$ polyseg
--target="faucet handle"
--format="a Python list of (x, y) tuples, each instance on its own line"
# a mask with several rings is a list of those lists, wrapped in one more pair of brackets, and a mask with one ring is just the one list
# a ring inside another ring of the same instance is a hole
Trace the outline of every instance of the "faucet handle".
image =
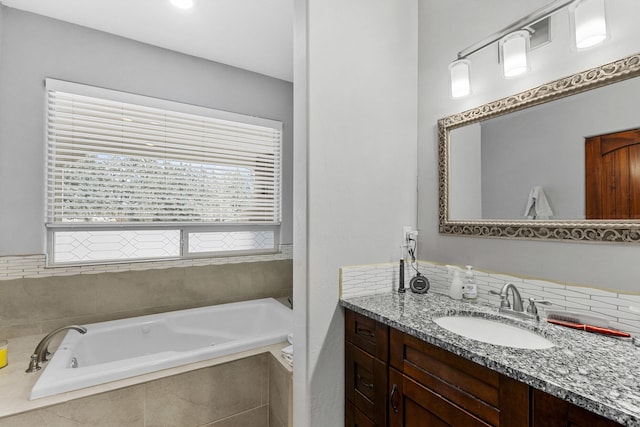
[(507, 296), (500, 291), (493, 290), (489, 290), (490, 295), (491, 294), (500, 296), (500, 308), (510, 308), (510, 304), (508, 300)]
[(544, 299), (536, 298), (529, 298), (529, 304), (527, 308), (527, 313), (530, 313), (536, 315), (538, 314), (538, 312), (536, 304), (552, 305), (550, 304), (553, 304), (549, 301)]
[(28, 368), (25, 372), (28, 373), (36, 372), (42, 368), (38, 362), (38, 358), (37, 354), (33, 354), (30, 358), (30, 362)]

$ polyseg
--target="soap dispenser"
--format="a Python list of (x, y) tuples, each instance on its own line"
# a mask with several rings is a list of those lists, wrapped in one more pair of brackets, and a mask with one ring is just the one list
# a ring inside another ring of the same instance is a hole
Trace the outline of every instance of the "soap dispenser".
[(450, 287), (449, 291), (449, 295), (452, 299), (457, 300), (461, 300), (463, 297), (463, 281), (459, 274), (463, 271), (459, 267), (455, 266), (447, 265), (448, 271), (453, 274), (453, 278)]
[(463, 285), (463, 298), (466, 300), (473, 300), (477, 299), (477, 285), (471, 265), (467, 265), (466, 268), (465, 277)]

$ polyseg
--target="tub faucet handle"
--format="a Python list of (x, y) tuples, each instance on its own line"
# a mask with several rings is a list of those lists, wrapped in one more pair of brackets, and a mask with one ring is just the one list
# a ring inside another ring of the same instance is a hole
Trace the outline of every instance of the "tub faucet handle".
[(37, 354), (32, 354), (30, 358), (30, 360), (28, 368), (25, 372), (29, 373), (36, 372), (42, 368), (38, 362), (38, 358)]

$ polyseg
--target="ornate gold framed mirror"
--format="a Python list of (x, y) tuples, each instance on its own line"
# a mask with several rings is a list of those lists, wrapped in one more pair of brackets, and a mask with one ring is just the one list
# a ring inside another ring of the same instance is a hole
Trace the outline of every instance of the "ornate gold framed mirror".
[[(640, 89), (640, 53), (541, 85), (532, 89), (438, 120), (439, 148), (439, 230), (441, 234), (503, 238), (577, 241), (640, 242), (640, 157), (640, 141), (620, 142), (618, 137), (609, 138), (612, 142), (588, 150), (588, 139), (600, 139), (613, 134), (633, 134), (640, 126), (638, 104)], [(595, 167), (587, 157), (589, 152), (612, 152), (618, 163), (627, 165), (627, 170), (612, 169), (610, 159), (601, 161), (605, 166)], [(590, 178), (589, 174), (600, 168), (609, 181)], [(604, 208), (596, 214), (588, 206), (594, 204), (596, 195)], [(617, 205), (610, 204), (616, 199), (624, 200)]]

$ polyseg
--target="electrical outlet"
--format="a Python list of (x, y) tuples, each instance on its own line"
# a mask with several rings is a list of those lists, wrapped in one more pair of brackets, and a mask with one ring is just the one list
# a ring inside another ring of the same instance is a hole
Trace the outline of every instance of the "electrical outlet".
[(412, 226), (403, 226), (402, 235), (402, 245), (406, 247), (407, 246), (412, 232), (414, 231)]
[(402, 239), (403, 257), (410, 254), (410, 250), (412, 250), (412, 258), (417, 256), (417, 241), (418, 231), (411, 226), (403, 226)]

